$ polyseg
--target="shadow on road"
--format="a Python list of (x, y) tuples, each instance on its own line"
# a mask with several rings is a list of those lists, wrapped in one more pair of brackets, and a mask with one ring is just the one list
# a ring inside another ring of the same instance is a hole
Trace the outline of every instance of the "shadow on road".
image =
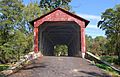
[(42, 63), (38, 65), (38, 64), (31, 65), (21, 69), (22, 70), (27, 70), (37, 68), (46, 68), (47, 65), (46, 65)]
[[(112, 77), (105, 74), (102, 75), (95, 72), (87, 72), (87, 71), (77, 71), (81, 73), (84, 73), (90, 75), (90, 76), (87, 76), (87, 77)], [(76, 76), (76, 77), (84, 77), (84, 76)], [(85, 77), (86, 77), (86, 76)]]

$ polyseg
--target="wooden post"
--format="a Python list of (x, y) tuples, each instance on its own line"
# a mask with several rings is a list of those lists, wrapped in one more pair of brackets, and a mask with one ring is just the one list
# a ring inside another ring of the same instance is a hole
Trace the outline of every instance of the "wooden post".
[(85, 58), (86, 47), (85, 44), (85, 28), (81, 27), (81, 48), (82, 54), (82, 58)]
[(38, 28), (34, 27), (34, 51), (35, 53), (39, 52), (38, 47)]

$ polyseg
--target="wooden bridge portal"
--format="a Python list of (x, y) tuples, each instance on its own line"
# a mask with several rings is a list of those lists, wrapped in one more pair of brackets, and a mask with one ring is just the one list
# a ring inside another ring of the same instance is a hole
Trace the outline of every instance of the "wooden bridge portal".
[(41, 51), (43, 55), (52, 56), (54, 55), (54, 46), (58, 44), (64, 44), (68, 46), (68, 56), (80, 56), (84, 57), (86, 51), (85, 40), (85, 29), (89, 22), (89, 21), (76, 15), (64, 10), (60, 8), (58, 8), (54, 10), (34, 20), (30, 22), (34, 27), (34, 52), (36, 52), (36, 53), (40, 51)]

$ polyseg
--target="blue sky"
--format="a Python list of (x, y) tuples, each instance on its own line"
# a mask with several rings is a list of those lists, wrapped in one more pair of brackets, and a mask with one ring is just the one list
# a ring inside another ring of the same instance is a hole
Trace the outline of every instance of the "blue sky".
[[(69, 4), (72, 6), (72, 10), (75, 11), (76, 14), (90, 21), (90, 22), (86, 29), (86, 34), (92, 36), (94, 38), (97, 36), (105, 36), (104, 30), (103, 32), (101, 29), (97, 28), (97, 23), (100, 19), (102, 17), (100, 17), (102, 13), (103, 12), (108, 8), (113, 8), (116, 4), (120, 4), (120, 0), (71, 0), (73, 1)], [(34, 0), (23, 0), (25, 4), (29, 3), (31, 1), (36, 1)], [(39, 1), (41, 0), (37, 0)]]
[(71, 4), (73, 11), (75, 11), (77, 15), (78, 15), (90, 21), (90, 23), (87, 27), (86, 30), (86, 34), (89, 35), (90, 35), (94, 38), (97, 36), (105, 36), (105, 32), (98, 28), (97, 27), (97, 22), (102, 18), (100, 17), (102, 13), (103, 12), (108, 8), (113, 8), (116, 4), (120, 4), (120, 0), (72, 0)]

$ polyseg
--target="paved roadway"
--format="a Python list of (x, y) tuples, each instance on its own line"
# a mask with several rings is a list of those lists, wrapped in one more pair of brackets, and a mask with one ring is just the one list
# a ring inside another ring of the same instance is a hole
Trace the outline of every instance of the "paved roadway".
[(27, 66), (21, 70), (9, 76), (10, 77), (109, 77), (111, 76), (106, 76), (102, 70), (91, 64), (87, 61), (85, 59), (73, 57), (60, 57), (48, 56), (44, 56), (42, 60), (38, 60), (40, 59), (32, 61), (32, 64), (31, 64)]

